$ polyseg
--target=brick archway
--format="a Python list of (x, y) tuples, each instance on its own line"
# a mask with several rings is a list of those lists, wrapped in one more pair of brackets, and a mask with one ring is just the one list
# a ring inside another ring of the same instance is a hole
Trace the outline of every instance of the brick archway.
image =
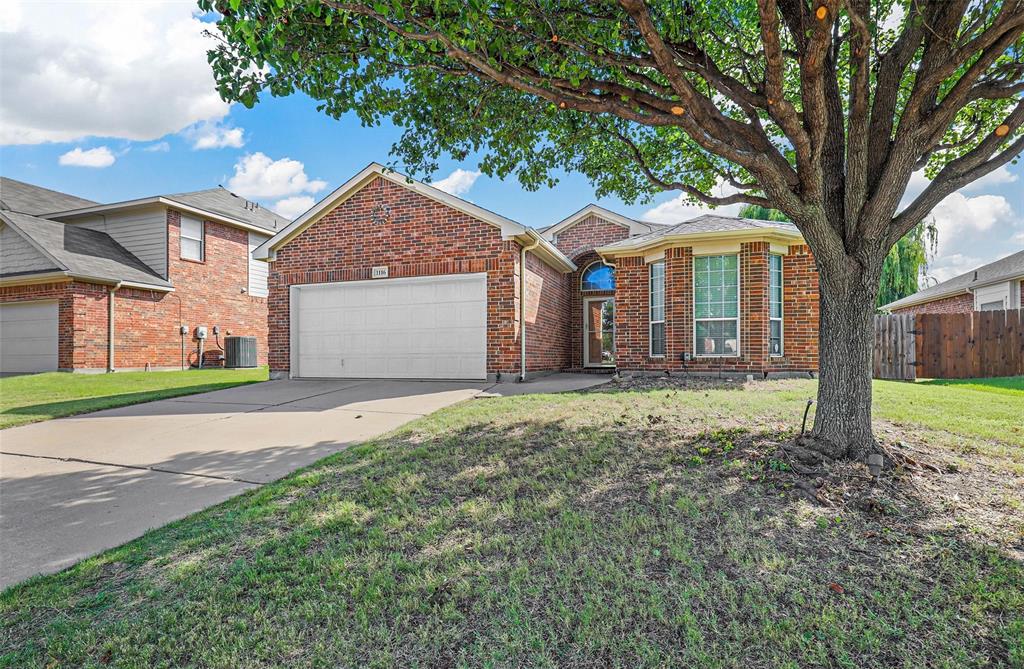
[(584, 316), (583, 302), (584, 298), (597, 297), (615, 297), (615, 291), (583, 291), (581, 287), (582, 276), (586, 269), (595, 262), (600, 262), (601, 258), (593, 249), (584, 252), (573, 258), (573, 262), (577, 266), (577, 270), (572, 273), (570, 283), (571, 288), (570, 313), (571, 362), (573, 369), (582, 369), (584, 365), (584, 348), (583, 344), (584, 332), (583, 322)]

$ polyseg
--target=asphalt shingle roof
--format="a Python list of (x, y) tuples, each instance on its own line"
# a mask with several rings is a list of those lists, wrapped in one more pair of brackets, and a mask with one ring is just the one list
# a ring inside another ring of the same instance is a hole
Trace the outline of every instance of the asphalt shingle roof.
[(1, 211), (0, 218), (32, 240), (48, 254), (61, 270), (77, 275), (112, 281), (128, 281), (164, 287), (171, 287), (170, 283), (154, 273), (140, 260), (105, 233), (12, 211)]
[(33, 215), (46, 214), (66, 210), (94, 206), (98, 203), (82, 198), (5, 177), (0, 177), (0, 210), (8, 210)]
[(927, 302), (959, 293), (965, 292), (973, 288), (1017, 277), (1024, 276), (1024, 250), (1022, 250), (933, 286), (917, 292), (909, 296), (883, 306), (887, 311), (905, 306)]
[(633, 237), (608, 245), (602, 248), (612, 249), (619, 247), (630, 247), (663, 237), (679, 235), (759, 229), (776, 229), (798, 234), (797, 228), (790, 223), (733, 217), (710, 214), (705, 214), (698, 217), (678, 224), (661, 227), (649, 233)]
[(238, 220), (263, 228), (272, 234), (285, 227), (289, 224), (289, 220), (264, 207), (255, 204), (223, 188), (219, 187), (211, 189), (162, 196), (168, 199), (186, 205)]

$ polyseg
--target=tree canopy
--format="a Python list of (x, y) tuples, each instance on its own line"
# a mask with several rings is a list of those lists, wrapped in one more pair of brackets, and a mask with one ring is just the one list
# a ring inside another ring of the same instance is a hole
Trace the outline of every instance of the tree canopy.
[[(332, 117), (352, 112), (371, 125), (387, 117), (405, 130), (392, 152), (411, 172), (431, 172), (445, 152), (460, 161), (474, 154), (483, 172), (500, 178), (514, 174), (528, 189), (552, 184), (559, 169), (586, 174), (600, 195), (615, 194), (629, 202), (668, 189), (709, 205), (746, 203), (780, 211), (799, 228), (819, 269), (819, 386), (814, 438), (827, 453), (858, 458), (874, 445), (871, 427), (871, 327), (884, 263), (892, 247), (948, 195), (1019, 156), (1024, 144), (1024, 0), (369, 0), (200, 0), (200, 7), (220, 12), (221, 42), (209, 55), (221, 96), (252, 106), (266, 90), (276, 96), (305, 91)], [(906, 207), (898, 209), (914, 170), (924, 169), (931, 181)]]

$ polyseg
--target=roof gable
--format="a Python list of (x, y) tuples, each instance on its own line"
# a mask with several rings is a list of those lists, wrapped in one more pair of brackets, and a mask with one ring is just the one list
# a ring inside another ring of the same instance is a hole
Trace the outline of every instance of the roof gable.
[(371, 163), (282, 230), (254, 250), (253, 255), (256, 259), (273, 260), (274, 251), (284, 246), (331, 211), (335, 209), (376, 179), (385, 179), (422, 196), (456, 210), (499, 229), (504, 239), (516, 239), (527, 245), (538, 244), (534, 251), (549, 264), (563, 271), (575, 270), (575, 265), (536, 231), (484, 208), (444, 192), (428, 184), (414, 180), (389, 169), (378, 163)]
[(638, 221), (618, 214), (595, 204), (591, 203), (564, 219), (544, 229), (543, 233), (546, 239), (553, 241), (556, 235), (569, 229), (591, 216), (595, 216), (610, 223), (627, 229), (631, 236), (649, 233), (661, 227), (660, 224)]

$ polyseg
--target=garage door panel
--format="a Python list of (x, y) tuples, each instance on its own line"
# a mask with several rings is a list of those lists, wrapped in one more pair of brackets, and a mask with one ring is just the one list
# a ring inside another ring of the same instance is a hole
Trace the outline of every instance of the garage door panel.
[(486, 374), (486, 274), (477, 274), (297, 286), (296, 313), (297, 373), (304, 377), (327, 376), (363, 378), (484, 378)]
[(56, 302), (32, 302), (30, 303), (12, 303), (0, 305), (0, 373), (26, 373), (58, 370), (58, 306)]

